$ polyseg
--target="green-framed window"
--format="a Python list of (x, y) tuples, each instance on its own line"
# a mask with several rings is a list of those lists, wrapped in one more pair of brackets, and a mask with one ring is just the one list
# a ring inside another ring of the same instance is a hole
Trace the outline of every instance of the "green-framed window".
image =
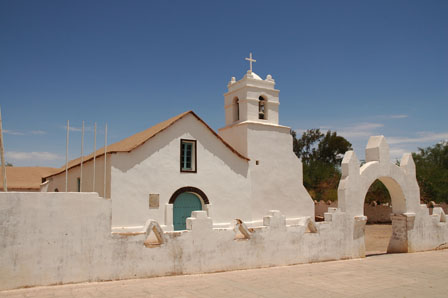
[(195, 172), (197, 171), (196, 167), (197, 165), (196, 148), (196, 140), (191, 140), (181, 139), (180, 158), (180, 171), (183, 172)]

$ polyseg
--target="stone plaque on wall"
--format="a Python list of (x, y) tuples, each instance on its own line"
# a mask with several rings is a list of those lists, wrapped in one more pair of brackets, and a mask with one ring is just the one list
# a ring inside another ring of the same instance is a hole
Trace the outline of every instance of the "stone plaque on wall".
[(159, 207), (159, 194), (149, 194), (149, 208), (152, 209), (158, 209)]

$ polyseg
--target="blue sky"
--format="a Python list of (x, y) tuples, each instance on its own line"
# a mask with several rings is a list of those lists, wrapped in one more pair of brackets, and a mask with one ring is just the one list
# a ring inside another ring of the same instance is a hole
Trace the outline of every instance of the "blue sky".
[(387, 137), (393, 158), (448, 139), (448, 1), (208, 1), (38, 1), (0, 0), (0, 104), (2, 111), (7, 161), (17, 166), (62, 166), (65, 161), (65, 126), (68, 119), (74, 128), (70, 135), (70, 159), (79, 156), (81, 136), (79, 130), (82, 120), (86, 121), (85, 153), (93, 150), (93, 123), (98, 122), (98, 146), (104, 143), (104, 123), (108, 123), (110, 144), (187, 110), (193, 110), (216, 130), (224, 125), (223, 94), (231, 77), (242, 78), (249, 66), (244, 59), (252, 51), (256, 61), (254, 71), (262, 77), (271, 74), (280, 90), (280, 122), (300, 132), (312, 128), (333, 129), (351, 141), (358, 156), (363, 159), (368, 136), (382, 134)]

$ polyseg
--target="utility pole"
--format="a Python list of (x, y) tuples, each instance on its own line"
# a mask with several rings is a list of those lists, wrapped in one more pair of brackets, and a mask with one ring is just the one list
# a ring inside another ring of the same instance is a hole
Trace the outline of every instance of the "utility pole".
[(107, 152), (107, 124), (106, 122), (105, 129), (105, 138), (104, 155), (104, 198), (106, 198), (107, 184), (106, 173), (107, 167), (106, 169)]
[(96, 135), (97, 125), (95, 121), (94, 126), (94, 141), (93, 158), (93, 192), (95, 192), (95, 186), (96, 180), (95, 182), (96, 172)]
[(6, 166), (4, 156), (4, 151), (3, 132), (2, 126), (1, 107), (0, 109), (0, 142), (1, 160), (2, 165), (3, 183), (3, 188), (6, 193), (7, 191), (7, 183), (6, 170)]
[(66, 143), (66, 157), (65, 174), (65, 192), (69, 191), (68, 190), (68, 155), (69, 137), (69, 120), (67, 120), (67, 126)]
[(82, 122), (82, 130), (81, 147), (81, 156), (80, 173), (80, 190), (78, 191), (82, 192), (83, 176), (83, 156), (84, 138), (84, 119)]

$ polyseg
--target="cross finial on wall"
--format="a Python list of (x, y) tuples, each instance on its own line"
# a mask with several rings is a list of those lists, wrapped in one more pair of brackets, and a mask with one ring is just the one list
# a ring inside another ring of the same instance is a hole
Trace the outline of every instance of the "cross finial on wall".
[(250, 72), (252, 72), (252, 63), (255, 62), (256, 62), (256, 60), (252, 58), (252, 53), (250, 52), (249, 58), (245, 58), (245, 60), (249, 61), (250, 65)]

